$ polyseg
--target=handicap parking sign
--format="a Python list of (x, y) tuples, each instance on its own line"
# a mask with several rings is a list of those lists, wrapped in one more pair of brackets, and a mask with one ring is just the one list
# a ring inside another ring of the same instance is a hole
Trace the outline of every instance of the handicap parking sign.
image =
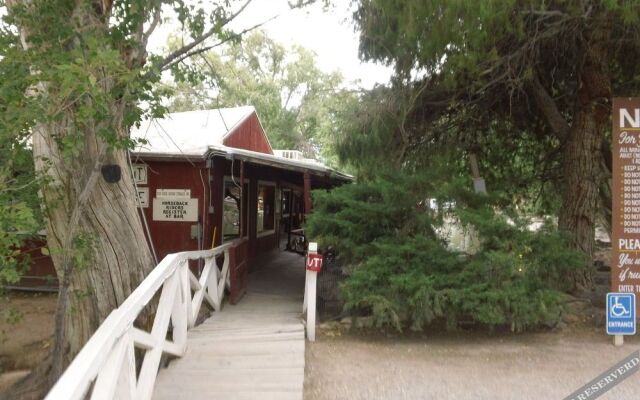
[(607, 293), (607, 319), (606, 323), (607, 327), (607, 334), (612, 335), (634, 335), (636, 332), (636, 320), (635, 311), (636, 301), (634, 293)]

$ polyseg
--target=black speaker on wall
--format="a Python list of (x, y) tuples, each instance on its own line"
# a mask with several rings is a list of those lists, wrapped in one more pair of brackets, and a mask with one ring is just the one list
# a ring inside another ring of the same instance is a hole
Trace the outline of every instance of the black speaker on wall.
[(115, 164), (106, 165), (102, 166), (101, 171), (103, 177), (106, 182), (111, 183), (116, 183), (120, 181), (122, 174), (120, 166)]

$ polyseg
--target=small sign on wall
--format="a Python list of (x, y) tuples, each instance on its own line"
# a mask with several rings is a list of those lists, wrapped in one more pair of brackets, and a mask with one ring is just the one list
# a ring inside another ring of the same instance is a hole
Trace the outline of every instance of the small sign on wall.
[(167, 221), (196, 222), (198, 219), (198, 199), (184, 198), (153, 198), (153, 221)]
[(138, 187), (137, 190), (138, 207), (143, 208), (148, 208), (149, 204), (149, 188), (145, 187)]
[(156, 189), (156, 198), (191, 198), (191, 189)]
[(145, 185), (148, 183), (147, 174), (147, 165), (145, 164), (132, 164), (132, 174), (134, 181), (135, 184), (140, 185), (140, 184)]

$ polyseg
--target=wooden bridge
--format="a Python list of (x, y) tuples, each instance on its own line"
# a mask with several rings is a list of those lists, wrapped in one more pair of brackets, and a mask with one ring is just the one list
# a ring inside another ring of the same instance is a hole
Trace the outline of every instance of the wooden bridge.
[[(304, 259), (297, 254), (277, 251), (263, 257), (264, 263), (251, 277), (246, 294), (237, 305), (226, 304), (221, 306), (230, 271), (234, 268), (233, 245), (226, 244), (211, 250), (172, 254), (166, 257), (119, 308), (113, 311), (83, 348), (45, 399), (189, 399), (302, 399), (304, 375), (305, 334), (301, 317), (305, 284)], [(151, 332), (136, 327), (136, 319), (160, 292)], [(197, 324), (203, 302), (207, 303), (216, 311), (201, 323)], [(203, 271), (197, 276), (189, 266), (189, 260), (204, 259)]]
[(298, 254), (282, 252), (251, 276), (248, 291), (237, 305), (226, 305), (222, 312), (214, 314), (200, 325), (189, 331), (186, 354), (181, 358), (174, 361), (158, 375), (153, 399), (264, 399), (285, 400), (302, 399), (305, 358), (304, 328), (300, 318), (302, 307), (304, 283), (304, 269), (303, 260)]

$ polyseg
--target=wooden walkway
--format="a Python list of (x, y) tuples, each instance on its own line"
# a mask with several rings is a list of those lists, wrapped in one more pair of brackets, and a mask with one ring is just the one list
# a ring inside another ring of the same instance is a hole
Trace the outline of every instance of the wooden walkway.
[(236, 306), (226, 304), (221, 312), (215, 313), (200, 325), (189, 331), (186, 354), (182, 358), (174, 360), (158, 374), (153, 399), (186, 399), (190, 400), (207, 399), (263, 399), (302, 400), (303, 393), (305, 342), (303, 325), (300, 318), (304, 291), (304, 259), (296, 254), (275, 251), (261, 269), (250, 274), (248, 291)]

